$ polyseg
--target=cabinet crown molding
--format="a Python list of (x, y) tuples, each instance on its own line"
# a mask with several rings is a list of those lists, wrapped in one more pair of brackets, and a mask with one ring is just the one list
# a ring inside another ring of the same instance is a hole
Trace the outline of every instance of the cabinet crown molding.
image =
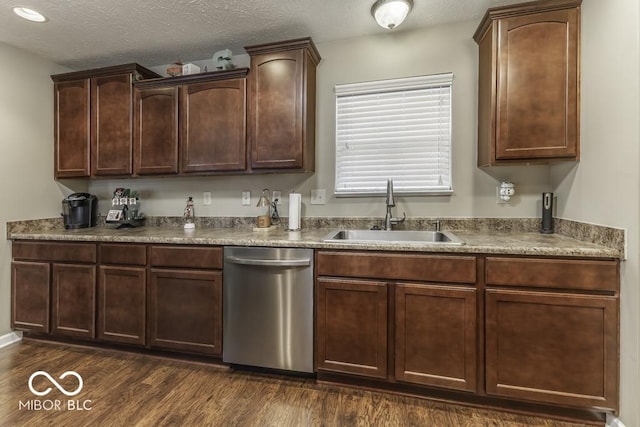
[(160, 75), (136, 63), (125, 64), (71, 72), (67, 73), (52, 75), (51, 78), (56, 83), (90, 78), (124, 74), (129, 73), (138, 73), (143, 78), (160, 78)]
[(565, 9), (575, 8), (581, 6), (583, 0), (540, 0), (501, 7), (496, 7), (488, 9), (473, 36), (476, 43), (480, 43), (485, 33), (489, 28), (493, 21), (500, 19), (522, 15)]
[(309, 36), (305, 38), (293, 39), (275, 43), (269, 43), (257, 45), (247, 46), (244, 49), (250, 56), (271, 53), (294, 50), (297, 49), (307, 49), (309, 54), (315, 65), (319, 63), (321, 59), (320, 55), (313, 41)]
[(245, 78), (249, 72), (249, 68), (239, 68), (230, 70), (216, 71), (173, 77), (166, 77), (141, 80), (133, 83), (134, 87), (138, 89), (147, 89), (157, 87), (162, 87), (186, 84), (224, 80), (239, 78)]

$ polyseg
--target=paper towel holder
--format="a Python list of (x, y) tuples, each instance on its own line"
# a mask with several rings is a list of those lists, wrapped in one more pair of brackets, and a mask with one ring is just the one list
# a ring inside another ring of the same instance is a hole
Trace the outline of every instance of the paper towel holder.
[[(289, 194), (289, 218), (288, 227), (285, 231), (295, 232), (299, 232), (301, 229), (301, 194), (293, 192)], [(298, 202), (294, 205), (292, 196), (296, 195)], [(291, 226), (293, 222), (293, 227)]]

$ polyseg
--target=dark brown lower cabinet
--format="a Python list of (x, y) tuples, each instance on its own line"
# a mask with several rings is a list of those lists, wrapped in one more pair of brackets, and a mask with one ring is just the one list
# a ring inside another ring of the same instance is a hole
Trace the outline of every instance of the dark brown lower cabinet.
[(395, 380), (411, 383), (476, 392), (476, 291), (473, 287), (396, 283), (395, 338)]
[(486, 289), (486, 390), (488, 394), (512, 398), (570, 406), (606, 408), (616, 410), (618, 399), (618, 308), (617, 297), (611, 296), (517, 290)]
[(145, 345), (145, 332), (146, 324), (145, 320), (146, 302), (146, 271), (145, 267), (99, 266), (98, 293), (98, 339), (105, 341), (128, 344)]
[(50, 264), (41, 262), (12, 261), (12, 278), (11, 325), (13, 329), (28, 330), (46, 333), (50, 332)]
[(321, 278), (317, 279), (316, 297), (317, 310), (316, 341), (316, 358), (318, 371), (323, 371), (354, 374), (377, 378), (386, 378), (388, 373), (387, 360), (387, 283), (379, 281)]
[(150, 269), (150, 279), (148, 283), (148, 321), (149, 327), (148, 344), (152, 347), (215, 355), (222, 355), (222, 271), (206, 271), (159, 269)]
[(52, 269), (52, 328), (51, 332), (55, 335), (95, 339), (95, 322), (96, 294), (95, 290), (96, 278), (96, 265), (53, 264)]

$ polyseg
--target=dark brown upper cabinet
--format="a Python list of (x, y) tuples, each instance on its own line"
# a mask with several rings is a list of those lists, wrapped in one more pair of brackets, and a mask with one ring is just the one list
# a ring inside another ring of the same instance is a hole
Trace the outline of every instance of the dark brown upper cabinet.
[(543, 0), (540, 1), (489, 9), (473, 36), (479, 47), (478, 134), (478, 166), (535, 162), (542, 163), (557, 160), (579, 160), (580, 7), (582, 0)]
[(257, 171), (282, 170), (311, 172), (315, 170), (316, 67), (321, 58), (311, 38), (305, 38), (275, 43), (244, 47), (251, 59), (249, 83), (249, 105), (248, 109), (249, 125), (248, 137), (250, 150), (251, 169)]
[(132, 171), (132, 114), (133, 110), (132, 89), (132, 81), (159, 76), (155, 73), (137, 64), (122, 65), (50, 76), (54, 82), (54, 123), (55, 157), (54, 174), (56, 178), (120, 175), (130, 175)]
[(246, 169), (246, 78), (231, 79), (189, 84), (180, 87), (180, 117), (182, 150), (181, 169), (182, 173), (216, 171), (240, 171)]
[(78, 80), (64, 81), (54, 83), (54, 126), (55, 158), (54, 170), (55, 178), (80, 177), (90, 177), (90, 82), (88, 78)]
[(162, 87), (135, 88), (134, 123), (134, 174), (141, 175), (174, 174), (178, 172), (178, 87), (173, 85)]
[(135, 84), (134, 130), (134, 174), (139, 175), (210, 173), (246, 171), (246, 78), (248, 68), (234, 70), (204, 73), (179, 77), (148, 80)]

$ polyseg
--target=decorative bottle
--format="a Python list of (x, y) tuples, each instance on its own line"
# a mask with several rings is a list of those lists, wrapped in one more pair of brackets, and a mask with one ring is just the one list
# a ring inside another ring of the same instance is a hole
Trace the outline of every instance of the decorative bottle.
[(184, 229), (195, 229), (195, 216), (193, 198), (189, 195), (184, 212)]

